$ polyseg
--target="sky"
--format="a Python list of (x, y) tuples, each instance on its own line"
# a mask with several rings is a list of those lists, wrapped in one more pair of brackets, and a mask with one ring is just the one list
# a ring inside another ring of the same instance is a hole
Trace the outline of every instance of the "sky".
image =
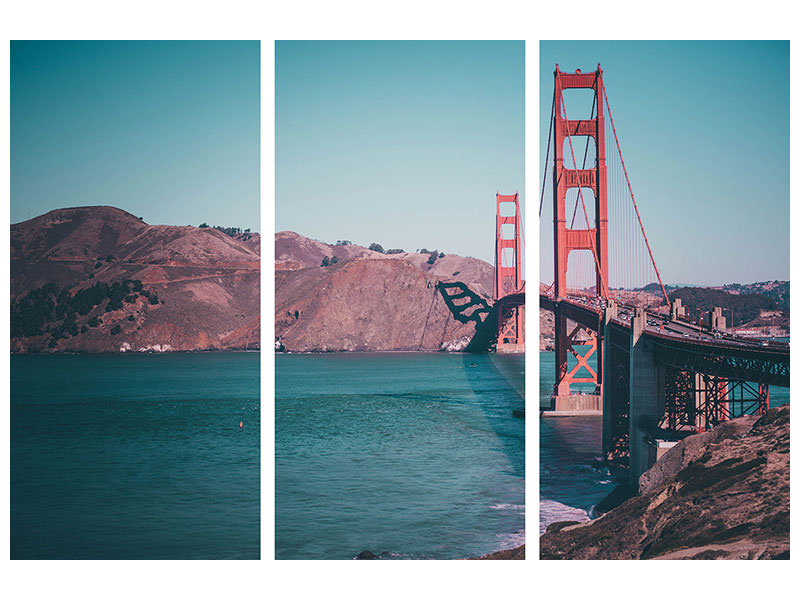
[(202, 222), (259, 231), (260, 153), (260, 49), (259, 42), (78, 42), (16, 41), (11, 43), (11, 222), (16, 223), (57, 208), (93, 205), (112, 205), (139, 216), (149, 224), (197, 225)]
[(432, 249), (494, 261), (496, 193), (512, 194), (518, 191), (524, 205), (524, 42), (276, 42), (276, 231), (290, 230), (327, 243), (345, 239), (364, 246), (376, 241), (385, 248)]
[[(540, 153), (536, 195), (540, 194), (553, 92), (553, 71), (557, 62), (561, 71), (594, 71), (599, 61), (631, 184), (656, 261), (665, 283), (717, 285), (789, 278), (789, 42), (551, 42), (540, 43), (539, 113)], [(540, 226), (540, 281), (552, 282), (552, 196), (547, 196)]]

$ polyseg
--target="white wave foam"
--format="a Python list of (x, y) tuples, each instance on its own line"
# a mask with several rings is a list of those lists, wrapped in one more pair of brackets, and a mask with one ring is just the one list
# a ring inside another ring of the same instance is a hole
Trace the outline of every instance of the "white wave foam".
[(566, 505), (556, 501), (545, 499), (540, 499), (540, 515), (539, 532), (541, 536), (550, 524), (561, 521), (577, 521), (582, 522), (590, 520), (587, 511), (582, 509)]
[(497, 510), (511, 511), (518, 512), (524, 515), (525, 509), (525, 505), (519, 504), (499, 503), (491, 506), (492, 509)]
[(502, 550), (516, 548), (526, 543), (525, 540), (525, 531), (521, 530), (510, 534), (498, 534), (498, 538), (497, 551)]

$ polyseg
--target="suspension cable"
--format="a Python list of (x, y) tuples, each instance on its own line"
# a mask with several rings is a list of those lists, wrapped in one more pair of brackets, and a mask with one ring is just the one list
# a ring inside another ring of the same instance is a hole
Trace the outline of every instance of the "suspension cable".
[(550, 144), (554, 120), (555, 96), (555, 88), (554, 90), (553, 99), (551, 108), (550, 123), (548, 137), (546, 156), (541, 194), (539, 212), (539, 218), (541, 216), (543, 205), (543, 201), (546, 184), (547, 173), (549, 161)]
[(669, 308), (670, 302), (667, 293), (654, 259), (643, 225), (638, 209), (625, 165), (616, 131), (614, 124), (607, 93), (603, 82), (602, 86), (607, 109), (620, 159), (627, 184), (634, 207), (641, 231), (643, 235), (650, 259), (655, 271), (667, 305)]

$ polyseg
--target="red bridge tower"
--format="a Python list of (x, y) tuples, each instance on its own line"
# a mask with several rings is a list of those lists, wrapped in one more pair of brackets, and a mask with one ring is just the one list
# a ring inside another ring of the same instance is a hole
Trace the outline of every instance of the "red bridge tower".
[(497, 205), (495, 263), (494, 300), (497, 311), (497, 327), (498, 335), (496, 348), (498, 353), (524, 352), (524, 284), (521, 267), (522, 252), (521, 239), (521, 225), (518, 194), (511, 195), (496, 194)]
[[(595, 266), (597, 296), (608, 297), (608, 234), (606, 157), (604, 128), (602, 71), (599, 64), (595, 72), (583, 73), (579, 70), (574, 73), (561, 73), (557, 64), (554, 73), (554, 145), (553, 149), (554, 163), (553, 181), (554, 199), (554, 292), (557, 300), (567, 296), (567, 269), (569, 253), (574, 250), (591, 250)], [(580, 326), (569, 332), (565, 315), (556, 309), (555, 316), (556, 376), (554, 394), (558, 396), (569, 396), (571, 383), (592, 382), (600, 388), (602, 368), (602, 351), (597, 352), (598, 368), (596, 374), (588, 365), (588, 359), (602, 345), (593, 332), (584, 329), (585, 336), (589, 336), (589, 343), (580, 343), (576, 337), (580, 334)], [(578, 188), (578, 203), (583, 206), (583, 212), (588, 215), (581, 188), (592, 190), (594, 195), (594, 225), (585, 229), (572, 229), (567, 227), (566, 212), (567, 190)], [(563, 89), (593, 89), (597, 113), (594, 118), (568, 119), (563, 101)], [(573, 136), (589, 136), (595, 140), (596, 163), (592, 168), (578, 169), (572, 140)], [(571, 352), (579, 363), (569, 372), (567, 362), (567, 352)], [(564, 168), (564, 153), (571, 157), (574, 169)], [(583, 356), (574, 349), (578, 345), (590, 346)], [(575, 376), (582, 366), (589, 372), (590, 377)]]

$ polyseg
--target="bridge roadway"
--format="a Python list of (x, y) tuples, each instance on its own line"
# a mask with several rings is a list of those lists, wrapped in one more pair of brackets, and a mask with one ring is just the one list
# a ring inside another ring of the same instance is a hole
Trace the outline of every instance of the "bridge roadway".
[[(688, 338), (692, 342), (708, 342), (718, 346), (733, 347), (755, 350), (768, 349), (775, 352), (789, 354), (789, 343), (766, 340), (755, 340), (734, 335), (724, 332), (712, 332), (701, 329), (698, 325), (683, 321), (672, 320), (659, 313), (646, 311), (648, 316), (646, 331), (660, 337), (673, 337)], [(557, 304), (567, 311), (568, 318), (596, 332), (598, 331), (598, 320), (602, 318), (607, 304), (604, 298), (576, 295), (572, 295), (557, 300), (553, 295), (540, 294), (540, 307), (553, 312)], [(614, 321), (629, 328), (636, 307), (617, 303), (618, 316)]]
[[(659, 361), (678, 367), (690, 367), (692, 361), (699, 362), (703, 356), (714, 358), (723, 357), (738, 361), (739, 368), (744, 367), (744, 372), (733, 373), (729, 365), (716, 365), (710, 359), (702, 362), (706, 373), (740, 379), (745, 373), (753, 377), (752, 381), (787, 387), (789, 386), (789, 343), (743, 338), (725, 332), (704, 330), (695, 324), (670, 319), (659, 313), (647, 312), (646, 325), (642, 334), (651, 340), (660, 350)], [(540, 294), (540, 307), (554, 312), (557, 306), (571, 320), (597, 333), (602, 333), (606, 299), (596, 297), (575, 295), (559, 299), (547, 294)], [(612, 318), (609, 322), (629, 330), (635, 313), (635, 307), (617, 304), (617, 318)], [(676, 362), (676, 356), (685, 354), (683, 363)], [(759, 369), (745, 363), (754, 361), (760, 364)]]

